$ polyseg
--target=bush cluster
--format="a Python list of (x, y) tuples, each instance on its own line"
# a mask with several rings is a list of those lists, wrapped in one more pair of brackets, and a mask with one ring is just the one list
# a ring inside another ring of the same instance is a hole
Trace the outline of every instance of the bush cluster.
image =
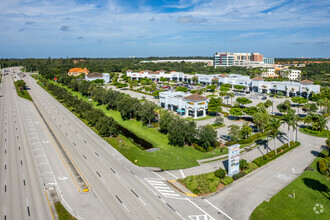
[(319, 172), (323, 175), (330, 176), (330, 157), (326, 157), (328, 158), (323, 158), (318, 162), (318, 166)]
[(277, 156), (274, 150), (269, 152), (269, 153), (257, 158), (252, 161), (252, 163), (256, 164), (259, 168), (260, 167), (275, 159), (288, 151), (294, 148), (299, 146), (300, 144), (299, 142), (295, 142), (291, 141), (290, 144), (290, 148), (288, 144), (284, 144), (284, 145), (278, 148), (277, 149)]
[(206, 173), (208, 174), (203, 174), (196, 176), (190, 176), (184, 179), (180, 180), (180, 181), (184, 183), (190, 191), (196, 194), (198, 194), (211, 193), (216, 191), (218, 186), (220, 182), (220, 179), (213, 174), (215, 173)]
[[(226, 147), (227, 146), (230, 146), (236, 144), (248, 144), (252, 143), (262, 137), (266, 135), (267, 135), (268, 130), (267, 132), (259, 133), (257, 133), (253, 135), (249, 138), (248, 139), (244, 139), (236, 141), (229, 141), (225, 142)], [(272, 133), (271, 131), (269, 135), (273, 134)]]
[(244, 172), (240, 172), (237, 174), (233, 175), (232, 179), (233, 177), (233, 180), (237, 180), (242, 177), (246, 175), (246, 173)]

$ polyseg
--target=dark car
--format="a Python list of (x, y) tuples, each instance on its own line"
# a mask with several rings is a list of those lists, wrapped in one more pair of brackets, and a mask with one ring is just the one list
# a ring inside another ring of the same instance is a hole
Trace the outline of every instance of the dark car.
[(220, 138), (226, 141), (231, 141), (231, 140), (230, 136), (226, 135), (220, 135)]
[(264, 96), (260, 99), (262, 100), (266, 100), (267, 98), (268, 97)]

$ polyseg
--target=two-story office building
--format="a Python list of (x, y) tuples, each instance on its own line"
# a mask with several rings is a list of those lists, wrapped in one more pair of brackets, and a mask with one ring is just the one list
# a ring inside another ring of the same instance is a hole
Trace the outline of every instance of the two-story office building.
[(208, 104), (209, 98), (200, 95), (196, 93), (194, 94), (179, 92), (165, 91), (167, 92), (160, 92), (159, 95), (159, 106), (166, 109), (174, 111), (182, 115), (189, 116), (195, 118), (201, 117), (205, 117)]

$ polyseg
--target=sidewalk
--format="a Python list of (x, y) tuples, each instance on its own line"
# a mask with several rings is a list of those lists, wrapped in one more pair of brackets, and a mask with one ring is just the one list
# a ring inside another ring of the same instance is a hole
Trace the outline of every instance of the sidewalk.
[[(228, 160), (228, 154), (224, 154), (216, 157), (200, 160), (197, 161), (200, 163), (200, 166), (193, 167), (185, 169), (166, 171), (176, 176), (179, 178), (184, 178), (191, 175), (197, 175), (212, 172), (220, 168), (224, 168), (223, 169), (227, 168)], [(275, 139), (271, 139), (268, 143), (268, 151), (267, 148), (267, 144), (259, 145), (251, 150), (250, 151), (246, 151), (240, 154), (240, 159), (244, 159), (248, 161), (248, 162), (252, 162), (255, 158), (262, 156), (268, 152), (269, 152), (275, 149), (274, 143)], [(282, 135), (284, 136), (279, 136), (277, 140), (277, 147), (279, 147), (286, 143), (287, 143), (287, 139), (286, 135)], [(202, 162), (215, 160), (218, 159), (222, 159), (220, 158), (224, 158), (224, 159), (206, 163), (202, 163)], [(281, 131), (285, 131), (285, 128), (282, 127)], [(170, 175), (169, 179), (173, 179)], [(240, 150), (242, 151), (245, 149), (243, 148)], [(299, 135), (301, 134), (300, 132)]]

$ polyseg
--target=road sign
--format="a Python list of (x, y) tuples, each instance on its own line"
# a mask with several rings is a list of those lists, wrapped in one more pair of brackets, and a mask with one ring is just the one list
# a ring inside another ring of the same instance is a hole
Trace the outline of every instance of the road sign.
[(240, 145), (238, 144), (236, 144), (229, 147), (228, 148), (229, 152), (228, 157), (228, 176), (232, 176), (238, 173), (239, 173), (239, 163)]

